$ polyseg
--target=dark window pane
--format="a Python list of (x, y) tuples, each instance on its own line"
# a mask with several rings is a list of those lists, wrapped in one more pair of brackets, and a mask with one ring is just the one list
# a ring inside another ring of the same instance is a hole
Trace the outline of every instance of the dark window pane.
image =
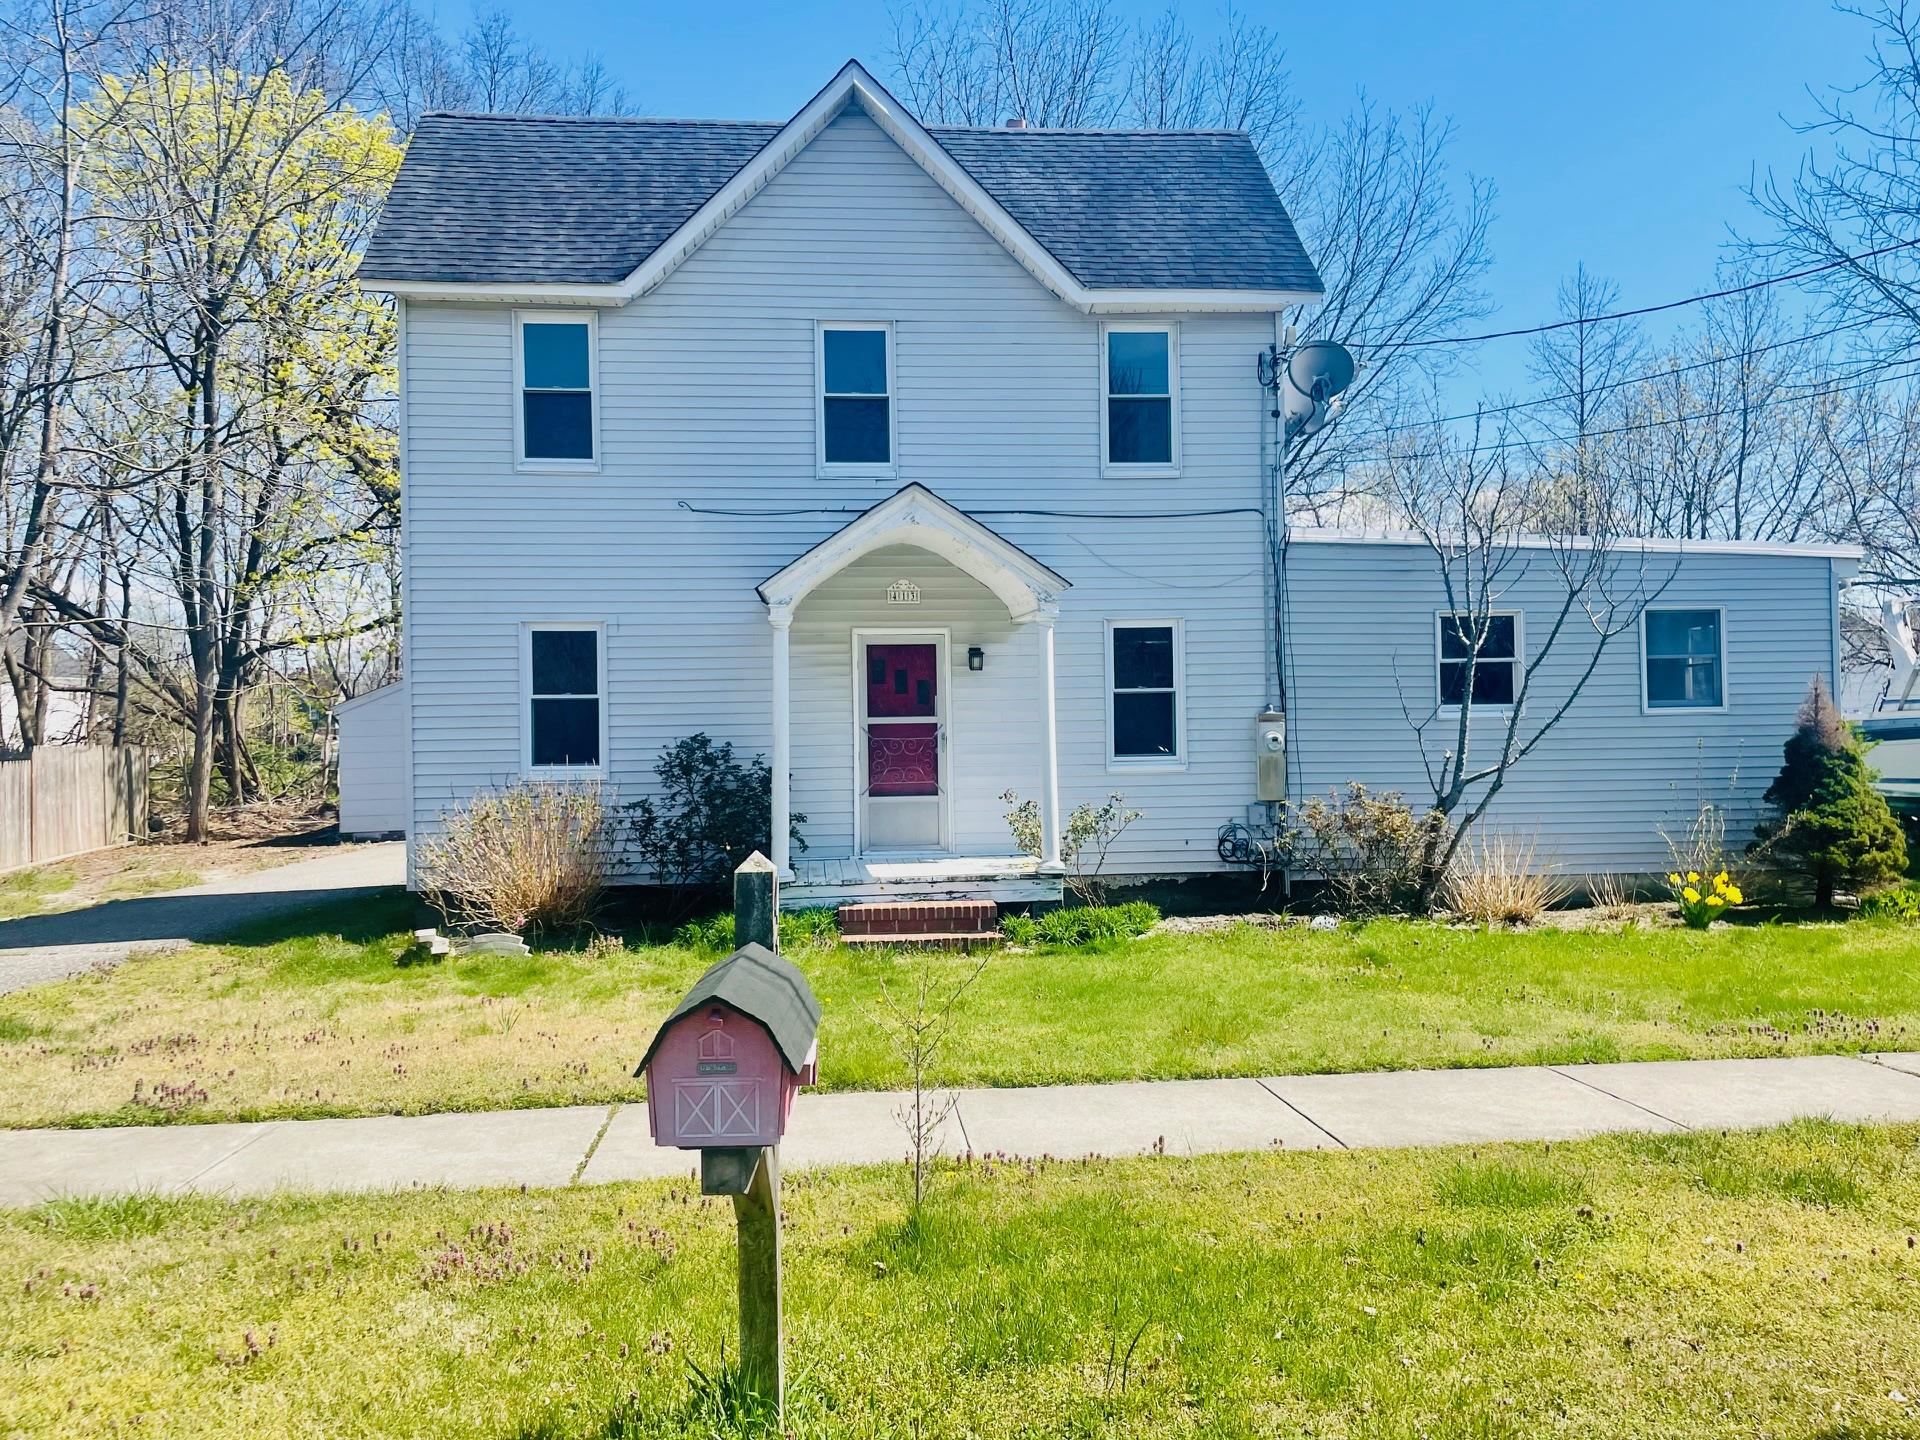
[(532, 693), (536, 695), (593, 695), (598, 694), (597, 633), (589, 630), (534, 630), (530, 636)]
[[(1483, 657), (1473, 669), (1473, 704), (1483, 706), (1504, 706), (1513, 704), (1516, 692), (1515, 667), (1511, 662), (1487, 659)], [(1463, 661), (1442, 663), (1440, 667), (1441, 704), (1449, 706), (1461, 705), (1469, 666)]]
[(1170, 464), (1172, 459), (1171, 447), (1171, 401), (1167, 399), (1113, 399), (1109, 401), (1109, 462), (1116, 465), (1137, 464)]
[(1647, 678), (1648, 705), (1657, 708), (1716, 708), (1722, 703), (1720, 672), (1717, 659), (1649, 658)]
[(886, 359), (886, 332), (879, 330), (829, 330), (823, 333), (825, 369), (824, 393), (830, 394), (884, 395), (888, 393)]
[(588, 327), (585, 323), (525, 323), (522, 327), (523, 353), (523, 384), (530, 389), (585, 390), (589, 388)]
[(585, 392), (543, 392), (529, 391), (524, 394), (524, 433), (525, 457), (531, 459), (593, 459), (591, 397)]
[(1174, 685), (1173, 634), (1170, 627), (1121, 627), (1114, 630), (1114, 684), (1116, 689), (1169, 688)]
[(1169, 395), (1169, 337), (1164, 333), (1138, 332), (1111, 332), (1108, 336), (1108, 390), (1111, 395)]
[[(1486, 627), (1479, 653), (1482, 660), (1500, 660), (1516, 658), (1516, 617), (1509, 615), (1491, 615), (1484, 618)], [(1441, 623), (1441, 656), (1443, 660), (1465, 659), (1473, 654), (1472, 637), (1475, 626), (1474, 617), (1467, 615), (1443, 616)]]
[(829, 398), (824, 401), (825, 426), (824, 457), (829, 464), (884, 464), (890, 460), (887, 399), (851, 399)]
[(599, 701), (595, 699), (534, 699), (532, 703), (532, 763), (536, 766), (582, 766), (599, 764)]
[(1647, 654), (1654, 656), (1692, 656), (1717, 658), (1719, 651), (1719, 617), (1717, 612), (1709, 610), (1650, 610), (1647, 614)]
[(1175, 714), (1175, 696), (1170, 692), (1148, 692), (1144, 693), (1115, 693), (1114, 698), (1114, 754), (1119, 757), (1166, 756), (1176, 755)]

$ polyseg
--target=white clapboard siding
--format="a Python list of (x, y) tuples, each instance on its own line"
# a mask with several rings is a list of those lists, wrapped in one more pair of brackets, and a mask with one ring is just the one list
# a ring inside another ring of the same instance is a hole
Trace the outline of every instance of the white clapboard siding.
[[(520, 773), (519, 627), (529, 619), (602, 621), (608, 630), (610, 785), (625, 800), (648, 789), (661, 748), (699, 729), (760, 755), (770, 746), (769, 629), (754, 586), (896, 488), (917, 480), (966, 511), (1061, 509), (1132, 514), (1259, 505), (1262, 408), (1253, 359), (1273, 335), (1271, 316), (1184, 317), (1180, 323), (1184, 465), (1178, 480), (1103, 479), (1100, 469), (1100, 323), (1054, 299), (865, 118), (852, 113), (837, 122), (652, 295), (599, 317), (601, 468), (593, 474), (515, 471), (510, 310), (409, 302), (407, 328), (408, 581), (416, 823), (427, 827), (451, 801)], [(1251, 513), (1189, 520), (1069, 519), (983, 514), (982, 521), (1070, 579), (1057, 634), (1062, 800), (1068, 806), (1122, 789), (1147, 818), (1130, 830), (1122, 868), (1150, 872), (1214, 866), (1214, 831), (1252, 796), (1251, 723), (1264, 701), (1259, 518)], [(979, 854), (1010, 848), (997, 797), (1007, 787), (1037, 792), (1037, 694), (1019, 680), (1037, 661), (1037, 640), (984, 613), (976, 595), (944, 617), (926, 600), (911, 623), (949, 627), (962, 669), (967, 628), (1002, 634), (982, 675), (955, 675), (955, 843)], [(895, 323), (897, 475), (887, 480), (819, 478), (815, 462), (814, 324), (821, 319), (887, 319)], [(1113, 775), (1106, 766), (1105, 622), (1110, 617), (1185, 618), (1191, 763), (1183, 770)], [(807, 628), (838, 586), (802, 607), (794, 644), (795, 808), (808, 814), (809, 855), (836, 853), (851, 841), (852, 695), (845, 670), (817, 667), (815, 650), (848, 652), (851, 610), (828, 645)], [(847, 513), (748, 518), (690, 513), (681, 503), (714, 508), (843, 508)]]
[(335, 710), (339, 749), (339, 828), (342, 836), (391, 834), (407, 830), (409, 808), (406, 769), (407, 702), (404, 682), (394, 682), (340, 704)]
[[(1609, 642), (1576, 705), (1534, 752), (1515, 766), (1489, 814), (1489, 827), (1535, 841), (1538, 861), (1576, 873), (1664, 870), (1668, 855), (1660, 831), (1680, 835), (1705, 801), (1726, 808), (1728, 848), (1737, 851), (1751, 838), (1764, 791), (1781, 764), (1781, 750), (1814, 673), (1831, 680), (1835, 579), (1826, 556), (1695, 554), (1650, 554), (1643, 562), (1661, 608), (1725, 607), (1725, 712), (1642, 711), (1639, 627)], [(1424, 717), (1438, 695), (1433, 616), (1444, 607), (1436, 560), (1419, 545), (1295, 543), (1289, 554), (1291, 716), (1288, 735), (1295, 794), (1323, 794), (1353, 778), (1422, 803), (1431, 796), (1407, 712)], [(1557, 707), (1593, 652), (1592, 630), (1577, 613), (1540, 668), (1522, 734)], [(1543, 554), (1512, 582), (1502, 607), (1524, 611), (1523, 647), (1538, 655), (1559, 602), (1551, 562)], [(1484, 713), (1475, 719), (1478, 754), (1496, 754), (1505, 721)], [(1433, 756), (1452, 745), (1452, 732), (1437, 725), (1427, 743)]]
[[(607, 633), (608, 786), (617, 802), (647, 792), (662, 748), (699, 730), (758, 755), (770, 748), (770, 627), (753, 587), (903, 484), (922, 483), (1067, 577), (1056, 639), (1061, 797), (1065, 808), (1121, 790), (1143, 816), (1118, 845), (1110, 867), (1133, 874), (1214, 870), (1217, 827), (1242, 816), (1254, 793), (1253, 725), (1267, 694), (1260, 505), (1266, 399), (1255, 380), (1255, 358), (1275, 335), (1272, 315), (1179, 316), (1181, 471), (1175, 479), (1118, 479), (1101, 475), (1101, 324), (1052, 297), (863, 115), (843, 115), (651, 294), (598, 319), (600, 468), (587, 474), (516, 470), (511, 315), (509, 307), (408, 303), (405, 464), (413, 834), (474, 789), (519, 776), (523, 719), (518, 637), (526, 621), (599, 621)], [(1656, 827), (1720, 790), (1751, 810), (1809, 674), (1830, 664), (1834, 582), (1827, 559), (1688, 557), (1677, 594), (1728, 604), (1733, 709), (1723, 717), (1641, 716), (1633, 637), (1609, 661), (1580, 717), (1518, 776), (1501, 812), (1536, 822), (1565, 863), (1616, 869), (1657, 855)], [(936, 562), (887, 555), (866, 560), (800, 607), (793, 643), (794, 803), (814, 856), (843, 854), (852, 841), (852, 626), (894, 623), (881, 597), (891, 578), (915, 578), (927, 595), (909, 623), (951, 630), (956, 847), (983, 855), (1009, 847), (997, 796), (1037, 788), (1037, 635), (1008, 624), (979, 588)], [(1411, 550), (1295, 546), (1290, 566), (1291, 732), (1297, 789), (1323, 790), (1352, 776), (1417, 795), (1421, 778), (1394, 688), (1395, 662), (1431, 686), (1432, 590)], [(896, 474), (884, 479), (821, 478), (815, 464), (815, 325), (820, 320), (885, 320), (894, 324)], [(1147, 771), (1109, 767), (1105, 625), (1121, 619), (1178, 620), (1184, 625), (1184, 765)], [(989, 650), (986, 672), (963, 673), (967, 644)], [(1167, 511), (1231, 511), (1202, 518), (1164, 518)]]

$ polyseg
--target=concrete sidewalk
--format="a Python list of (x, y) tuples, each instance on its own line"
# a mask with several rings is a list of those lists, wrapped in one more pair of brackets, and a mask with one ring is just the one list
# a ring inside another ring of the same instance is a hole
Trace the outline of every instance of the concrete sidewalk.
[[(1865, 1058), (1811, 1057), (1304, 1076), (961, 1091), (942, 1135), (942, 1152), (1068, 1157), (1290, 1149), (1396, 1147), (1572, 1138), (1608, 1132), (1765, 1127), (1808, 1116), (1855, 1121), (1920, 1120), (1920, 1053)], [(189, 1190), (242, 1197), (280, 1190), (359, 1191), (415, 1187), (549, 1186), (690, 1175), (694, 1158), (652, 1145), (643, 1104), (463, 1114), (88, 1130), (0, 1131), (0, 1206), (26, 1206), (57, 1195)], [(802, 1095), (781, 1152), (785, 1168), (896, 1161), (906, 1153), (897, 1092)]]
[(218, 939), (257, 922), (339, 900), (370, 897), (405, 882), (405, 843), (385, 842), (318, 851), (310, 858), (276, 867), (226, 877), (201, 886), (149, 896), (107, 901), (77, 909), (0, 922), (0, 993), (81, 974), (99, 965), (116, 965), (133, 954), (181, 948), (191, 943)]

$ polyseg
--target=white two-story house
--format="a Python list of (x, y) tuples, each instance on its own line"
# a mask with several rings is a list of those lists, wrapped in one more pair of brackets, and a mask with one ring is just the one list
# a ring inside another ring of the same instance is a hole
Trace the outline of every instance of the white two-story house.
[[(1275, 592), (1275, 423), (1255, 363), (1321, 286), (1254, 147), (1239, 133), (928, 128), (851, 62), (787, 123), (432, 115), (422, 120), (360, 277), (401, 304), (407, 777), (412, 835), (473, 790), (529, 775), (597, 779), (625, 800), (647, 792), (664, 747), (700, 731), (770, 760), (772, 845), (795, 903), (903, 892), (1029, 899), (1056, 893), (1062, 813), (1118, 791), (1141, 813), (1109, 861), (1118, 873), (1179, 876), (1219, 870), (1218, 834), (1256, 799), (1258, 717), (1286, 701), (1289, 795), (1356, 779), (1418, 793), (1419, 758), (1402, 716), (1408, 686), (1445, 690), (1432, 564), (1391, 538), (1293, 535), (1282, 646)], [(1810, 673), (1834, 668), (1834, 581), (1847, 555), (1734, 548), (1689, 557), (1646, 633), (1609, 654), (1590, 711), (1512, 781), (1502, 811), (1546, 832), (1542, 851), (1577, 869), (1658, 867), (1658, 823), (1691, 802), (1672, 783), (1735, 762), (1754, 801)], [(1006, 791), (1040, 802), (1044, 854), (1021, 855), (1005, 820)], [(807, 848), (789, 853), (787, 820), (798, 814)]]

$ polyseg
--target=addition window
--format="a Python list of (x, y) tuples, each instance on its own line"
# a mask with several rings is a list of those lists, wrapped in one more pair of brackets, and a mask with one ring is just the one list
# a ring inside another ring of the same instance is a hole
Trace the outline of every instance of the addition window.
[[(1471, 670), (1471, 705), (1487, 707), (1508, 707), (1514, 705), (1519, 686), (1519, 617), (1513, 613), (1491, 613), (1480, 616), (1462, 613), (1438, 615), (1438, 684), (1440, 705), (1452, 708), (1461, 708), (1467, 694), (1468, 675)], [(1477, 653), (1474, 642), (1476, 631), (1480, 632)]]
[(1112, 622), (1108, 632), (1109, 664), (1111, 760), (1118, 764), (1178, 761), (1182, 756), (1182, 729), (1180, 695), (1183, 654), (1181, 628), (1177, 622)]
[(527, 698), (527, 764), (531, 770), (596, 770), (602, 765), (605, 740), (603, 630), (598, 624), (531, 625), (525, 629), (525, 691)]
[(885, 323), (820, 325), (819, 332), (818, 374), (820, 378), (819, 459), (822, 467), (879, 470), (891, 467), (893, 460), (891, 396), (891, 331)]
[(1693, 609), (1649, 609), (1643, 613), (1644, 702), (1647, 709), (1719, 709), (1725, 706), (1723, 611), (1718, 608)]
[(590, 465), (596, 459), (594, 384), (595, 323), (591, 316), (522, 315), (518, 322), (518, 369), (520, 385), (520, 457), (524, 462)]
[(1174, 331), (1170, 327), (1110, 325), (1103, 330), (1103, 346), (1105, 462), (1109, 469), (1167, 471), (1175, 465), (1177, 429), (1177, 350)]

